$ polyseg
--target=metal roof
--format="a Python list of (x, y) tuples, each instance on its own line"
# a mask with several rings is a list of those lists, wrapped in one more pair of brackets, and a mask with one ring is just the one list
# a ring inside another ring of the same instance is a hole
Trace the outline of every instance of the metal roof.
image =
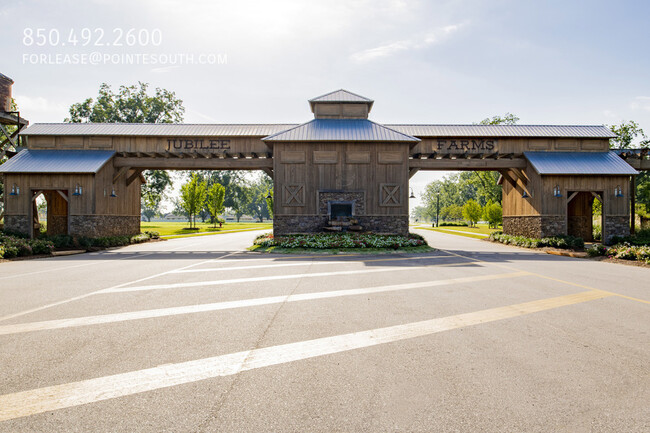
[(531, 164), (538, 174), (545, 175), (635, 175), (639, 173), (614, 152), (524, 152), (524, 156)]
[(354, 93), (348, 91), (343, 89), (341, 89), (310, 99), (309, 101), (310, 103), (317, 102), (335, 102), (358, 103), (370, 103), (374, 102), (373, 100)]
[[(174, 124), (82, 123), (36, 123), (23, 130), (21, 134), (25, 136), (48, 135), (100, 135), (133, 136), (239, 136), (264, 137), (296, 127), (301, 125), (295, 123), (291, 124)], [(607, 139), (617, 136), (604, 126), (502, 125), (418, 125), (389, 124), (382, 126), (413, 137), (504, 137), (559, 138), (596, 138)]]
[(0, 166), (0, 173), (96, 173), (112, 158), (115, 153), (114, 151), (89, 150), (42, 150), (24, 149), (16, 155)]
[(617, 136), (603, 125), (591, 125), (587, 126), (579, 125), (467, 125), (418, 125), (396, 124), (387, 124), (385, 126), (406, 134), (419, 137), (530, 137), (553, 138), (613, 138)]
[(366, 119), (314, 119), (314, 120), (290, 129), (269, 136), (262, 139), (264, 141), (378, 141), (401, 142), (416, 142), (421, 141), (416, 138), (396, 131), (373, 122)]
[(37, 123), (25, 129), (21, 134), (26, 136), (45, 135), (95, 135), (140, 136), (181, 136), (185, 137), (194, 136), (253, 136), (264, 137), (298, 125), (296, 124), (179, 124), (157, 123)]

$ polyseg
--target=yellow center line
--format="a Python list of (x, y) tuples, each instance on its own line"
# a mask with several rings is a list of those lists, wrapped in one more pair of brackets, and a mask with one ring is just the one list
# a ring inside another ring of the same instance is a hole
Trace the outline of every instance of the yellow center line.
[(244, 371), (287, 363), (431, 335), (445, 331), (507, 319), (608, 297), (609, 293), (589, 291), (467, 313), (375, 329), (262, 348), (184, 362), (165, 365), (108, 376), (0, 395), (0, 421), (8, 420), (140, 393), (203, 380), (237, 374)]

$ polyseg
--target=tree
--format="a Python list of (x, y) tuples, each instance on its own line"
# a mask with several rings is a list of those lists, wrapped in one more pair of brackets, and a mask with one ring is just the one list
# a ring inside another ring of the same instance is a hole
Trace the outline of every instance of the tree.
[(259, 219), (259, 222), (263, 222), (264, 218), (270, 218), (270, 214), (269, 212), (266, 198), (270, 189), (272, 188), (272, 180), (265, 174), (251, 185), (249, 199), (246, 204), (246, 212)]
[[(122, 85), (116, 94), (107, 83), (101, 83), (97, 99), (89, 98), (82, 102), (72, 104), (69, 109), (70, 117), (65, 119), (65, 122), (76, 123), (178, 123), (183, 121), (184, 108), (182, 100), (177, 98), (175, 93), (161, 88), (156, 88), (154, 95), (148, 95), (148, 83), (138, 82), (137, 85), (126, 86)], [(164, 191), (173, 184), (168, 173), (162, 170), (149, 170), (143, 172), (146, 182), (141, 188), (142, 199), (141, 208), (145, 217), (155, 215), (164, 196)]]
[[(650, 141), (643, 131), (635, 121), (624, 121), (618, 125), (606, 125), (610, 130), (618, 136), (610, 139), (610, 148), (615, 149), (626, 149), (634, 147), (641, 147), (643, 148), (650, 147)], [(637, 145), (633, 145), (636, 141)]]
[(207, 197), (206, 201), (208, 210), (211, 216), (212, 222), (215, 228), (218, 221), (218, 215), (224, 211), (224, 203), (225, 189), (221, 184), (215, 183), (208, 189), (207, 193)]
[(173, 184), (168, 172), (163, 170), (152, 170), (145, 172), (146, 183), (141, 186), (141, 197), (142, 195), (141, 206), (142, 212), (148, 221), (159, 212), (160, 204), (165, 195), (165, 189)]
[(186, 214), (191, 228), (196, 226), (196, 214), (202, 207), (205, 201), (207, 192), (207, 187), (205, 181), (200, 181), (198, 176), (194, 174), (191, 177), (189, 182), (181, 186), (181, 190), (180, 203)]
[(242, 183), (232, 198), (232, 205), (230, 208), (235, 215), (237, 222), (240, 222), (240, 219), (248, 209), (248, 205), (252, 198), (252, 190), (248, 183)]
[(507, 113), (503, 116), (496, 115), (491, 118), (486, 118), (479, 122), (480, 125), (513, 125), (517, 123), (520, 119), (519, 117), (511, 113)]
[(440, 210), (440, 214), (439, 215), (442, 220), (449, 221), (458, 221), (463, 219), (462, 207), (454, 204), (452, 205), (446, 206)]
[(490, 228), (497, 228), (502, 222), (502, 208), (500, 204), (496, 203), (489, 202), (484, 208), (485, 218), (488, 223)]
[(463, 216), (469, 224), (471, 226), (475, 225), (480, 219), (483, 213), (481, 206), (475, 200), (471, 199), (465, 203), (462, 209)]
[(116, 94), (107, 83), (101, 83), (97, 99), (89, 98), (82, 102), (72, 104), (69, 110), (70, 117), (65, 119), (65, 122), (76, 123), (92, 122), (97, 123), (178, 123), (182, 122), (184, 112), (183, 101), (177, 98), (174, 92), (159, 88), (155, 88), (155, 94), (150, 96), (147, 92), (149, 84), (138, 81), (138, 85), (121, 86)]

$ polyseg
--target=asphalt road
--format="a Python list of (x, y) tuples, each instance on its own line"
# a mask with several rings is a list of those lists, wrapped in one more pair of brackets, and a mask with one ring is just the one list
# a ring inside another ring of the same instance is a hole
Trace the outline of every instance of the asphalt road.
[(650, 432), (650, 269), (555, 256), (429, 231), (421, 231), (438, 251), (432, 254), (316, 257), (265, 255), (243, 252), (257, 233), (251, 232), (171, 240), (82, 255), (0, 264), (0, 431), (5, 432), (164, 432)]

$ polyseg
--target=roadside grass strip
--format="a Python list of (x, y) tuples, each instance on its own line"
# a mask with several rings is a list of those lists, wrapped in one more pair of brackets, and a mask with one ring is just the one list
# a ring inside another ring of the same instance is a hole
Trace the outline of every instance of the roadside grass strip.
[(597, 289), (573, 294), (422, 321), (303, 341), (243, 351), (235, 353), (172, 364), (166, 364), (151, 368), (18, 392), (0, 396), (0, 421), (8, 420), (145, 392), (214, 378), (235, 375), (241, 372), (354, 350), (431, 335), (450, 330), (488, 323), (609, 297), (609, 293)]
[(0, 335), (4, 335), (84, 326), (181, 315), (264, 305), (313, 300), (347, 296), (351, 296), (425, 288), (431, 288), (440, 286), (519, 277), (529, 275), (527, 271), (479, 276), (456, 278), (415, 283), (343, 290), (288, 295), (248, 299), (186, 306), (101, 315), (65, 319), (6, 325), (0, 327)]
[(352, 275), (374, 273), (424, 270), (435, 267), (454, 266), (476, 266), (474, 262), (464, 261), (460, 262), (421, 266), (397, 266), (358, 270), (325, 272), (278, 275), (217, 280), (180, 283), (173, 283), (143, 286), (121, 287), (109, 288), (93, 293), (100, 294), (118, 293), (140, 291), (171, 289), (204, 287), (208, 287), (222, 285), (255, 282), (294, 279), (313, 278), (346, 275)]

